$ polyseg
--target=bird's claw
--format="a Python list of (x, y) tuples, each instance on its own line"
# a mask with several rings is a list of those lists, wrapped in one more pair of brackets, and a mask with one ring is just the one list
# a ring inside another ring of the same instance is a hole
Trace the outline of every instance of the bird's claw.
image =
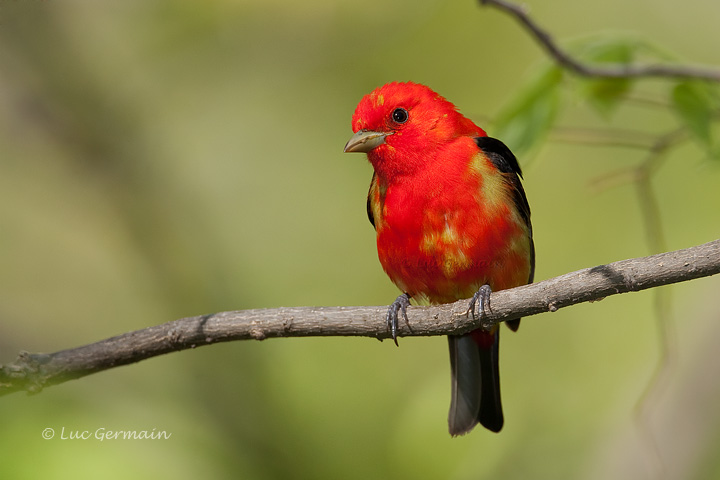
[(386, 322), (392, 338), (397, 347), (398, 343), (397, 338), (398, 325), (399, 321), (398, 316), (398, 312), (401, 313), (409, 330), (410, 327), (407, 315), (407, 308), (410, 304), (410, 294), (404, 293), (397, 297), (395, 301), (389, 306), (386, 318)]
[(490, 310), (490, 296), (493, 289), (487, 284), (481, 286), (473, 296), (469, 304), (466, 315), (472, 314), (473, 319), (478, 318), (478, 313), (481, 318), (486, 316), (486, 312)]

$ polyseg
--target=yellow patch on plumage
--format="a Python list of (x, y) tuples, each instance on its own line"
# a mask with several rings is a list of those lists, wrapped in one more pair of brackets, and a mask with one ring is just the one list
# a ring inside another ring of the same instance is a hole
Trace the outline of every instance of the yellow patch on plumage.
[(460, 272), (465, 270), (471, 266), (471, 260), (465, 253), (463, 249), (468, 246), (468, 241), (461, 236), (455, 227), (453, 219), (446, 214), (443, 216), (444, 222), (444, 228), (439, 232), (432, 230), (426, 232), (421, 243), (421, 248), (423, 252), (430, 256), (436, 256), (438, 262), (446, 278), (453, 278)]
[(470, 267), (472, 262), (461, 249), (456, 248), (446, 251), (443, 255), (443, 262), (442, 266), (444, 275), (448, 278), (454, 278), (459, 273)]
[(425, 253), (429, 255), (433, 254), (438, 248), (438, 242), (440, 235), (436, 232), (425, 233), (421, 245), (421, 250)]
[(372, 183), (369, 193), (370, 205), (373, 217), (375, 229), (378, 232), (385, 227), (383, 207), (383, 203), (380, 198), (384, 196), (386, 189), (388, 188), (380, 185), (376, 178)]
[(441, 241), (450, 244), (455, 244), (458, 240), (458, 236), (457, 232), (454, 228), (450, 226), (447, 220), (447, 216), (446, 215), (445, 225), (440, 237)]
[(418, 293), (414, 295), (413, 295), (412, 299), (415, 304), (422, 306), (427, 306), (433, 304), (425, 293)]
[(480, 190), (478, 191), (480, 203), (485, 205), (491, 211), (498, 207), (507, 205), (508, 196), (509, 192), (507, 183), (504, 178), (504, 174), (497, 169), (484, 154), (479, 153), (475, 155), (470, 165), (470, 174), (479, 176), (481, 180)]

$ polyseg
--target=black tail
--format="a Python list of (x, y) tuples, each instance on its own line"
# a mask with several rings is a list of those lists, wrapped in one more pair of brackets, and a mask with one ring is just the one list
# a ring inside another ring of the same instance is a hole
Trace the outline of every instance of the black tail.
[(499, 329), (495, 332), (493, 345), (489, 348), (478, 348), (480, 357), (481, 379), (481, 395), (480, 410), (478, 416), (478, 421), (486, 428), (494, 432), (499, 432), (503, 426), (504, 420), (501, 402), (499, 371)]
[(501, 403), (499, 379), (498, 358), (499, 335), (496, 330), (491, 346), (484, 348), (480, 347), (471, 334), (460, 336), (449, 336), (452, 380), (451, 403), (448, 419), (450, 434), (454, 436), (464, 434), (470, 431), (478, 422), (488, 429), (494, 432), (499, 432), (502, 428), (504, 422)]

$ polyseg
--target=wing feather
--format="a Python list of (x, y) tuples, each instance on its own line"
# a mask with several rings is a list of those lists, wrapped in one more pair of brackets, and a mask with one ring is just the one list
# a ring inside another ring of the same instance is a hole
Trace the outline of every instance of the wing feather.
[[(507, 146), (501, 141), (491, 137), (475, 137), (474, 141), (480, 149), (496, 167), (500, 171), (506, 174), (504, 177), (511, 187), (514, 203), (516, 208), (527, 227), (528, 231), (530, 246), (530, 270), (528, 283), (532, 283), (534, 279), (535, 265), (535, 251), (532, 232), (532, 227), (530, 219), (530, 209), (524, 189), (521, 182), (522, 172), (519, 164), (515, 156)], [(506, 322), (511, 329), (515, 331), (519, 326), (519, 319)]]

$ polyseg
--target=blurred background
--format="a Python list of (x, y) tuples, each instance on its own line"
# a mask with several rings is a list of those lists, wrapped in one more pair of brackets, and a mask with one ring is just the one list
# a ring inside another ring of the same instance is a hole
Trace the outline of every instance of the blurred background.
[[(53, 352), (182, 317), (228, 310), (285, 306), (388, 304), (399, 294), (380, 268), (364, 205), (372, 169), (362, 155), (342, 155), (354, 109), (361, 96), (391, 80), (411, 80), (429, 85), (517, 152), (525, 174), (525, 187), (533, 212), (538, 280), (603, 263), (696, 245), (719, 238), (720, 172), (711, 126), (687, 123), (701, 114), (704, 94), (713, 105), (713, 91), (661, 79), (609, 84), (579, 81), (555, 71), (524, 30), (504, 14), (471, 1), (240, 1), (184, 2), (0, 0), (0, 363), (12, 362), (19, 351)], [(720, 366), (715, 343), (720, 333), (720, 278), (708, 278), (645, 292), (622, 295), (526, 319), (517, 335), (504, 330), (501, 365), (506, 424), (499, 436), (478, 428), (466, 437), (450, 439), (446, 424), (450, 381), (446, 340), (442, 338), (404, 338), (399, 345), (362, 338), (282, 339), (228, 343), (168, 355), (52, 387), (36, 395), (14, 394), (0, 399), (0, 475), (4, 478), (115, 478), (368, 479), (716, 478), (720, 473)], [(526, 2), (535, 18), (574, 52), (599, 61), (669, 59), (720, 66), (717, 40), (718, 2), (654, 0), (594, 2)], [(170, 440), (61, 440), (64, 433), (100, 430), (167, 430)], [(652, 146), (676, 131), (681, 139), (654, 156)], [(55, 428), (56, 438), (42, 439), (43, 429)]]

